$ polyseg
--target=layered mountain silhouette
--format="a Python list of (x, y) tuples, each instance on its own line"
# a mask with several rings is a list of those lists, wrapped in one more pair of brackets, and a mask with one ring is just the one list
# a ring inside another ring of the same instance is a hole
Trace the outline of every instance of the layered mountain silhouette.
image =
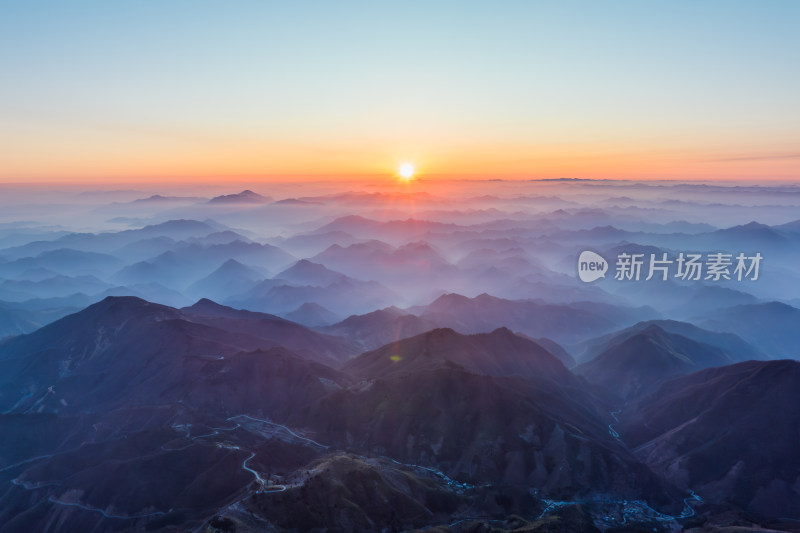
[[(348, 386), (354, 381), (337, 371), (296, 354), (268, 339), (282, 334), (307, 344), (320, 335), (282, 319), (261, 317), (257, 336), (235, 329), (236, 313), (205, 302), (183, 311), (128, 297), (107, 299), (27, 335), (14, 338), (0, 346), (0, 430), (12, 430), (17, 438), (0, 446), (0, 480), (12, 483), (13, 490), (1, 496), (5, 527), (44, 531), (55, 516), (68, 517), (69, 527), (135, 529), (145, 522), (157, 529), (207, 518), (239, 496), (252, 483), (252, 474), (246, 469), (249, 452), (259, 456), (253, 467), (285, 473), (310, 461), (325, 448), (261, 417), (285, 421), (339, 388)], [(39, 486), (50, 487), (33, 495), (41, 504), (34, 516), (14, 513)], [(203, 324), (212, 309), (228, 329)], [(240, 319), (242, 331), (257, 321), (251, 316)], [(172, 470), (168, 481), (156, 473)]]
[[(231, 510), (240, 499), (253, 512), (282, 525), (281, 511), (307, 510), (322, 502), (355, 508), (348, 518), (362, 530), (371, 519), (415, 527), (436, 522), (458, 509), (509, 514), (520, 510), (530, 514), (546, 505), (527, 491), (531, 485), (550, 497), (568, 498), (601, 492), (643, 499), (672, 510), (678, 497), (607, 431), (608, 418), (596, 406), (586, 387), (544, 348), (503, 328), (487, 334), (465, 335), (439, 328), (349, 359), (340, 371), (319, 363), (347, 358), (348, 340), (320, 334), (276, 316), (233, 309), (205, 300), (180, 310), (130, 297), (110, 297), (80, 312), (0, 345), (0, 429), (13, 430), (19, 440), (1, 445), (0, 480), (13, 481), (11, 490), (0, 497), (9, 527), (41, 529), (58, 516), (69, 518), (70, 527), (196, 528)], [(365, 482), (384, 495), (407, 503), (381, 506), (359, 488)], [(36, 515), (14, 512), (32, 498), (41, 503)], [(330, 515), (310, 512), (308, 524), (322, 524)], [(167, 483), (154, 473), (175, 469)], [(262, 490), (282, 492), (277, 498), (265, 498)], [(392, 515), (392, 509), (407, 509), (409, 515)]]
[(316, 286), (327, 286), (333, 283), (344, 280), (348, 277), (341, 273), (333, 271), (320, 264), (304, 259), (297, 262), (289, 268), (277, 274), (275, 278), (286, 280), (297, 285)]
[(383, 222), (356, 215), (345, 215), (317, 229), (314, 233), (325, 233), (333, 231), (342, 231), (361, 238), (372, 239), (387, 239), (400, 242), (418, 241), (431, 232), (441, 231), (448, 232), (460, 229), (458, 225), (417, 219), (395, 220)]
[(41, 323), (37, 319), (34, 313), (26, 310), (15, 308), (7, 303), (0, 303), (0, 339), (7, 337), (31, 332), (41, 327)]
[(154, 258), (127, 266), (114, 275), (113, 280), (122, 283), (140, 283), (155, 279), (161, 280), (164, 284), (180, 289), (184, 289), (196, 281), (211, 274), (226, 262), (223, 258), (227, 257), (243, 263), (274, 271), (292, 262), (293, 257), (276, 247), (267, 244), (249, 243), (235, 241), (227, 243), (208, 246), (192, 245), (168, 251)]
[(232, 296), (225, 302), (234, 306), (262, 312), (285, 314), (291, 312), (305, 303), (314, 303), (326, 308), (331, 308), (344, 315), (356, 314), (368, 309), (380, 308), (393, 305), (402, 300), (400, 296), (377, 281), (365, 281), (338, 274), (323, 267), (321, 268), (310, 262), (306, 262), (306, 266), (300, 265), (289, 269), (288, 275), (296, 279), (318, 278), (320, 285), (299, 285), (278, 276), (272, 279), (265, 280), (243, 293)]
[[(335, 343), (319, 344), (326, 352), (314, 353), (310, 347), (319, 334), (277, 317), (261, 318), (258, 328), (252, 326), (256, 321), (250, 318), (239, 320), (210, 315), (202, 303), (184, 312), (131, 297), (109, 298), (79, 313), (63, 318), (29, 335), (14, 338), (0, 347), (0, 361), (4, 369), (0, 390), (0, 410), (15, 412), (82, 412), (148, 403), (153, 398), (178, 400), (181, 389), (197, 383), (192, 374), (215, 364), (224, 365), (227, 357), (244, 350), (269, 349), (280, 345), (273, 338), (296, 337), (299, 348), (315, 358), (328, 359), (331, 352), (336, 353)], [(233, 360), (242, 364), (254, 355), (241, 355)], [(216, 326), (203, 322), (219, 322)], [(306, 334), (297, 335), (298, 329)]]
[(18, 277), (33, 269), (46, 269), (52, 272), (68, 276), (83, 275), (101, 275), (113, 272), (120, 268), (123, 264), (119, 259), (106, 253), (89, 252), (76, 250), (68, 248), (61, 248), (42, 252), (34, 257), (26, 257), (0, 264), (0, 277)]
[(416, 373), (454, 365), (476, 374), (501, 377), (517, 376), (541, 380), (553, 380), (557, 382), (571, 383), (574, 378), (559, 360), (535, 342), (516, 335), (505, 327), (486, 334), (462, 335), (450, 329), (438, 329), (392, 343), (370, 352), (365, 353), (345, 364), (341, 370), (353, 375), (364, 378), (387, 378)]
[(360, 240), (344, 231), (331, 231), (325, 233), (299, 234), (284, 240), (280, 241), (279, 246), (293, 253), (299, 257), (310, 257), (323, 251), (331, 246), (336, 245), (340, 247), (346, 247), (357, 242)]
[(272, 201), (273, 199), (267, 196), (263, 196), (250, 190), (245, 190), (239, 193), (219, 196), (213, 198), (208, 201), (208, 204), (216, 205), (235, 204), (264, 204)]
[[(577, 304), (548, 304), (533, 300), (508, 300), (485, 294), (470, 298), (457, 294), (445, 294), (426, 306), (413, 309), (420, 317), (464, 333), (474, 333), (490, 331), (500, 327), (506, 327), (533, 337), (548, 337), (558, 342), (571, 343), (616, 329), (621, 325), (635, 322), (637, 314), (629, 310), (603, 304), (584, 302)], [(640, 314), (651, 314), (650, 310), (642, 309)]]
[(666, 332), (680, 335), (700, 343), (708, 344), (716, 347), (728, 354), (732, 362), (739, 362), (749, 360), (758, 360), (768, 358), (763, 353), (734, 333), (712, 331), (698, 327), (690, 323), (673, 320), (652, 320), (638, 323), (628, 328), (584, 342), (574, 348), (580, 353), (579, 359), (583, 362), (589, 361), (611, 347), (652, 326), (657, 326)]
[(222, 300), (233, 294), (239, 294), (252, 288), (265, 277), (264, 274), (233, 259), (229, 259), (216, 270), (207, 276), (195, 282), (184, 291), (187, 295), (198, 299), (205, 298), (216, 300)]
[(638, 332), (610, 346), (593, 359), (576, 367), (574, 371), (593, 383), (602, 385), (622, 398), (629, 398), (649, 393), (665, 380), (678, 375), (687, 374), (707, 367), (728, 365), (733, 362), (729, 354), (718, 348), (708, 344), (698, 342), (678, 334), (669, 333), (659, 326), (652, 324)]
[[(378, 531), (741, 532), (797, 530), (799, 506), (797, 362), (798, 356), (800, 227), (797, 218), (796, 186), (607, 182), (600, 180), (473, 181), (460, 194), (447, 184), (422, 181), (347, 192), (337, 183), (275, 184), (281, 202), (249, 191), (212, 198), (200, 187), (74, 192), (40, 190), (24, 198), (10, 187), (0, 236), (0, 532), (165, 531)], [(584, 250), (597, 250), (613, 265), (617, 254), (762, 253), (759, 280), (680, 280), (673, 267), (669, 280), (615, 280), (613, 275), (585, 284), (576, 275), (576, 260)], [(768, 218), (748, 224), (767, 205)]]
[(339, 321), (341, 317), (322, 306), (312, 302), (305, 302), (296, 309), (283, 315), (285, 318), (312, 328), (317, 327), (323, 327), (331, 325)]
[(774, 358), (797, 358), (800, 353), (800, 338), (797, 334), (797, 329), (800, 322), (800, 309), (780, 302), (771, 302), (755, 304), (734, 306), (716, 313), (700, 324), (712, 329), (737, 334), (747, 341), (756, 345), (765, 353)]
[(390, 307), (362, 315), (353, 315), (337, 323), (322, 329), (323, 331), (350, 339), (356, 342), (363, 351), (374, 349), (392, 342), (419, 334), (436, 328), (438, 326), (434, 322), (423, 319), (394, 307)]
[(182, 309), (182, 313), (194, 322), (222, 328), (231, 333), (237, 333), (250, 337), (259, 338), (282, 345), (307, 358), (335, 366), (358, 352), (353, 343), (342, 338), (318, 333), (298, 324), (277, 316), (269, 314), (236, 309), (218, 304), (208, 299), (202, 299), (193, 305)]
[(53, 251), (66, 248), (73, 250), (105, 253), (139, 241), (160, 238), (166, 238), (178, 241), (193, 237), (201, 237), (217, 231), (230, 229), (212, 220), (203, 221), (182, 219), (175, 219), (160, 223), (148, 225), (137, 229), (125, 230), (117, 232), (91, 233), (69, 233), (52, 240), (35, 240), (26, 244), (6, 249), (2, 253), (9, 258), (20, 258), (31, 257), (46, 251)]

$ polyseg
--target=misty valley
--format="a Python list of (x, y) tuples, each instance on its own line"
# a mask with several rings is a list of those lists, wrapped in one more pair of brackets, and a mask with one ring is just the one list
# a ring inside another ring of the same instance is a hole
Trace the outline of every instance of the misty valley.
[(239, 189), (192, 185), (104, 189), (3, 184), (0, 214), (0, 532), (99, 532), (129, 531), (200, 532), (473, 532), (800, 531), (800, 187), (793, 185), (571, 180), (261, 184)]

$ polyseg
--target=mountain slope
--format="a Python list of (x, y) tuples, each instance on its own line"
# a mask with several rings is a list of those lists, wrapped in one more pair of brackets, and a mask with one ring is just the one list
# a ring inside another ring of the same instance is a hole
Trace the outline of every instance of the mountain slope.
[(279, 279), (284, 279), (298, 285), (317, 286), (323, 287), (343, 280), (347, 278), (345, 275), (331, 270), (320, 264), (304, 259), (297, 262), (289, 268), (274, 276)]
[(0, 346), (0, 364), (4, 370), (0, 379), (0, 409), (19, 412), (42, 409), (64, 411), (108, 409), (117, 406), (146, 401), (153, 394), (164, 394), (181, 379), (186, 358), (197, 356), (222, 356), (246, 349), (274, 347), (276, 343), (259, 338), (235, 334), (217, 328), (189, 322), (175, 309), (131, 297), (110, 297), (80, 312), (61, 319), (30, 334), (14, 338)]
[(304, 414), (301, 425), (314, 428), (319, 437), (335, 445), (356, 447), (380, 455), (387, 455), (399, 461), (438, 469), (458, 481), (520, 487), (536, 487), (544, 496), (556, 498), (573, 498), (597, 492), (610, 493), (622, 498), (635, 496), (659, 504), (667, 504), (669, 491), (608, 432), (605, 420), (586, 400), (585, 393), (567, 386), (548, 386), (520, 378), (501, 378), (475, 374), (446, 362), (437, 368), (427, 367), (421, 371), (370, 380), (332, 393)]
[(199, 280), (188, 287), (184, 293), (193, 298), (208, 298), (214, 300), (221, 300), (243, 292), (253, 287), (264, 278), (263, 274), (233, 259), (229, 259), (216, 270), (204, 278)]
[(632, 309), (585, 302), (574, 304), (548, 304), (533, 300), (508, 300), (484, 294), (471, 298), (452, 293), (441, 296), (427, 306), (411, 309), (420, 317), (437, 323), (441, 327), (448, 327), (463, 333), (475, 333), (491, 331), (504, 326), (532, 337), (549, 337), (561, 343), (574, 343), (618, 328), (635, 322), (637, 318), (650, 313), (646, 308)]
[(0, 302), (0, 339), (14, 335), (29, 333), (37, 329), (42, 325), (38, 321), (35, 313), (10, 306), (4, 302)]
[(797, 333), (800, 322), (800, 309), (778, 302), (734, 306), (717, 312), (699, 325), (715, 330), (734, 333), (756, 346), (762, 351), (773, 358), (789, 358), (796, 359), (800, 358), (800, 337)]
[(580, 358), (581, 362), (589, 361), (612, 346), (618, 344), (653, 325), (657, 326), (669, 333), (681, 335), (695, 341), (715, 346), (728, 354), (732, 362), (741, 362), (747, 360), (760, 360), (765, 359), (766, 355), (734, 333), (726, 333), (713, 331), (700, 328), (690, 323), (672, 320), (652, 320), (640, 322), (623, 330), (593, 339), (581, 344), (577, 349), (581, 351)]
[(213, 205), (240, 204), (262, 204), (270, 202), (274, 199), (270, 197), (263, 196), (250, 190), (246, 190), (235, 194), (223, 195), (212, 198), (206, 203)]
[(202, 299), (191, 306), (180, 309), (189, 319), (195, 322), (221, 328), (233, 334), (242, 334), (258, 338), (284, 346), (305, 357), (332, 366), (336, 366), (358, 351), (355, 345), (341, 338), (316, 332), (298, 324), (277, 316), (268, 314), (236, 309), (218, 304), (207, 299)]
[(387, 308), (378, 310), (362, 315), (353, 315), (340, 322), (321, 329), (321, 331), (346, 338), (354, 342), (364, 351), (371, 350), (392, 342), (417, 335), (437, 328), (436, 324), (395, 308)]
[(487, 334), (462, 335), (450, 329), (438, 329), (410, 338), (400, 340), (373, 351), (365, 353), (347, 362), (341, 369), (346, 372), (362, 378), (388, 378), (426, 371), (430, 369), (456, 365), (474, 373), (491, 376), (517, 376), (538, 379), (550, 379), (568, 382), (573, 378), (558, 359), (533, 341), (515, 335), (508, 329), (502, 328)]
[(329, 310), (318, 304), (306, 302), (293, 311), (282, 315), (287, 319), (311, 328), (319, 328), (331, 325), (339, 321), (341, 317), (335, 314)]
[(281, 475), (317, 457), (325, 447), (271, 420), (285, 421), (320, 401), (329, 394), (352, 384), (350, 377), (293, 353), (263, 338), (193, 322), (191, 314), (131, 297), (106, 299), (28, 335), (11, 339), (0, 346), (0, 432), (16, 435), (0, 442), (0, 483), (7, 489), (0, 492), (0, 530), (43, 530), (65, 532), (88, 530), (194, 530), (231, 502), (253, 494), (255, 471)]
[(679, 486), (693, 489), (709, 502), (731, 504), (763, 517), (787, 517), (800, 520), (800, 494), (797, 489), (800, 478), (800, 456), (796, 453), (800, 435), (800, 362), (783, 360), (762, 362), (751, 361), (719, 368), (712, 368), (674, 379), (623, 412), (619, 432), (655, 470)]
[(718, 348), (691, 340), (685, 337), (667, 332), (657, 325), (650, 325), (640, 332), (607, 349), (590, 361), (575, 368), (574, 372), (593, 383), (602, 385), (622, 398), (630, 398), (650, 392), (653, 388), (668, 378), (678, 375), (685, 374), (711, 366), (723, 366), (732, 362), (729, 355)]

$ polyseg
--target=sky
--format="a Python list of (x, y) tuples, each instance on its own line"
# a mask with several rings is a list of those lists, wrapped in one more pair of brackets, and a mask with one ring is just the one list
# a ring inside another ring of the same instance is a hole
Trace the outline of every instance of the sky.
[(402, 162), (413, 162), (419, 177), (542, 178), (800, 180), (800, 2), (792, 0), (586, 1), (412, 1), (393, 2), (309, 1), (64, 1), (0, 0), (0, 182), (226, 181), (245, 177), (269, 180), (371, 177), (393, 177)]

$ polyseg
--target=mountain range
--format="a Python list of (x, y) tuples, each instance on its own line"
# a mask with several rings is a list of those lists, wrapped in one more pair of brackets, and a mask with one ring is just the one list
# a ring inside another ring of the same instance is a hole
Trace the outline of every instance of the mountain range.
[[(302, 531), (577, 532), (729, 532), (798, 531), (800, 479), (798, 412), (800, 201), (795, 185), (606, 180), (419, 180), (398, 184), (362, 182), (148, 185), (132, 190), (8, 187), (0, 195), (0, 438), (0, 533), (109, 531), (210, 532)], [(674, 274), (638, 280), (615, 277), (620, 254), (731, 254), (762, 254), (758, 279), (682, 279)], [(609, 262), (606, 276), (588, 283), (580, 280), (578, 257), (593, 250)]]

